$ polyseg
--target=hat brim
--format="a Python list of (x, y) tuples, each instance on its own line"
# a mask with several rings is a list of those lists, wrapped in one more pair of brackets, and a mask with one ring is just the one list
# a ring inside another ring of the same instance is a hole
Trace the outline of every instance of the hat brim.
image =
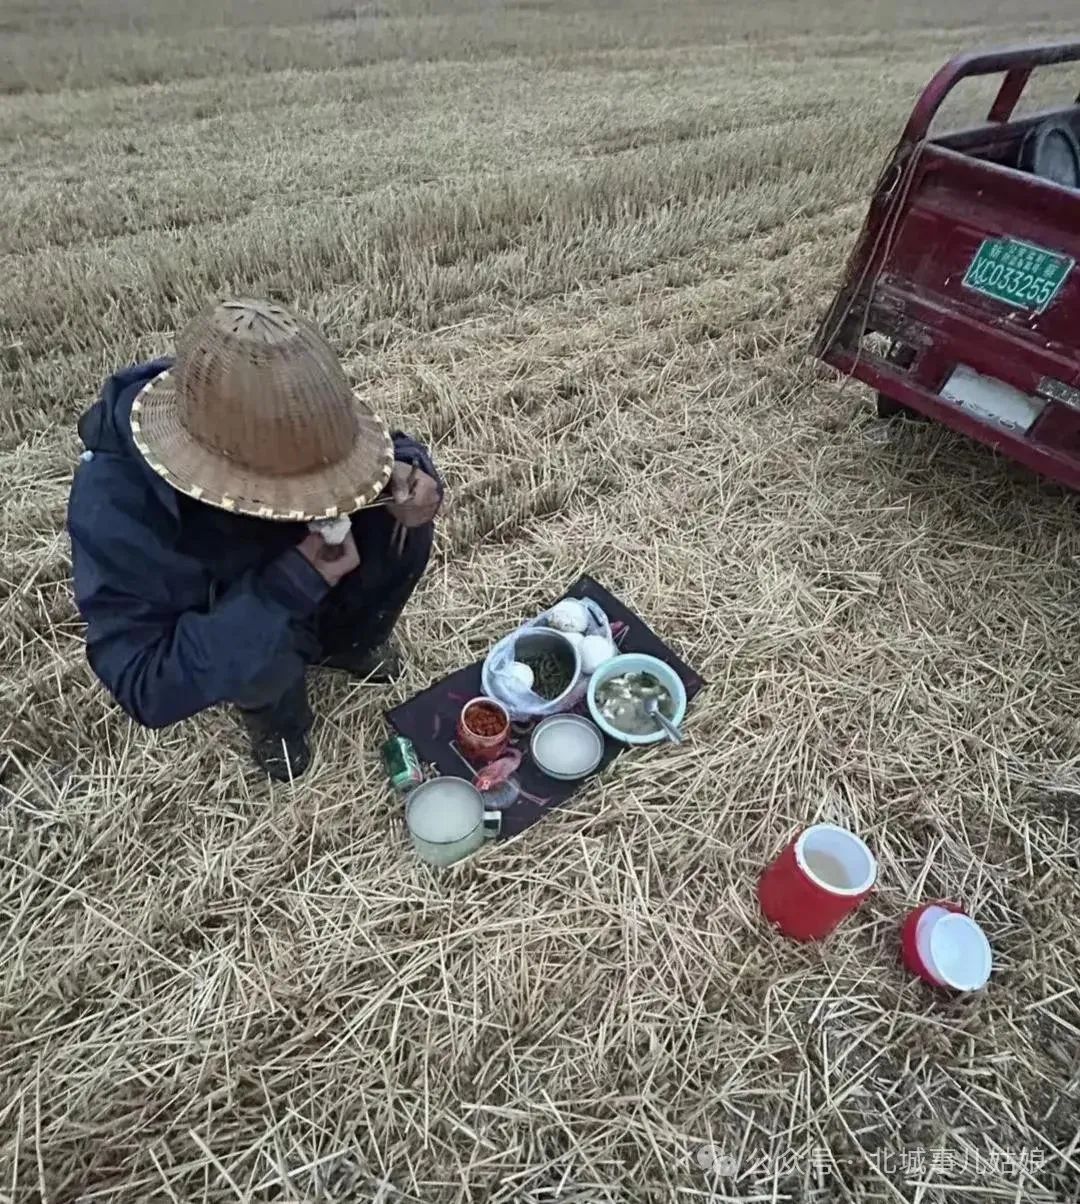
[(273, 521), (307, 521), (330, 518), (352, 513), (375, 501), (389, 483), (394, 463), (393, 441), (386, 424), (354, 394), (353, 399), (357, 421), (357, 434), (353, 446), (340, 461), (311, 472), (281, 477), (252, 471), (196, 441), (180, 422), (180, 406), (174, 380), (168, 370), (147, 383), (132, 402), (131, 427), (136, 446), (151, 468), (177, 491), (219, 509)]

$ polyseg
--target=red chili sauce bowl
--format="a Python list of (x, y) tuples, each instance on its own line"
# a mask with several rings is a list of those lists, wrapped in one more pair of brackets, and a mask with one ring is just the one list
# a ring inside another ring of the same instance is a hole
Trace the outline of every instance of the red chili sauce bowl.
[(469, 701), (462, 709), (457, 726), (457, 740), (462, 753), (472, 762), (485, 764), (495, 760), (504, 752), (510, 741), (510, 720), (508, 711), (499, 703), (484, 696)]

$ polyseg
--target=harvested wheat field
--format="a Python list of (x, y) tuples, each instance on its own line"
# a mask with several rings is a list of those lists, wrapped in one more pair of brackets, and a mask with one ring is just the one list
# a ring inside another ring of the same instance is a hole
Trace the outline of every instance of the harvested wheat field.
[[(730, 0), (402, 0), (384, 5), (242, 0), (0, 0), (0, 483), (0, 736), (6, 761), (0, 803), (0, 1202), (339, 1201), (573, 1204), (632, 1201), (1064, 1201), (1080, 1192), (1080, 861), (1080, 678), (1075, 651), (1080, 530), (1076, 499), (939, 428), (906, 426), (878, 444), (869, 395), (806, 361), (805, 348), (838, 280), (879, 167), (922, 84), (953, 50), (1069, 32), (1071, 0)], [(73, 423), (113, 366), (169, 350), (174, 330), (211, 294), (271, 295), (319, 318), (374, 404), (432, 446), (452, 488), (435, 562), (404, 623), (410, 671), (392, 690), (318, 678), (314, 771), (293, 790), (270, 786), (248, 768), (239, 726), (223, 711), (156, 733), (129, 724), (88, 671), (70, 591), (64, 504), (78, 446)], [(586, 570), (620, 595), (708, 679), (682, 748), (623, 757), (577, 799), (528, 832), (437, 877), (413, 857), (375, 755), (384, 709), (471, 658)], [(880, 855), (879, 891), (824, 944), (796, 946), (767, 929), (753, 896), (756, 876), (796, 827), (815, 818), (855, 827)], [(994, 943), (995, 975), (979, 996), (932, 994), (898, 965), (898, 923), (915, 902), (944, 895), (968, 901)]]

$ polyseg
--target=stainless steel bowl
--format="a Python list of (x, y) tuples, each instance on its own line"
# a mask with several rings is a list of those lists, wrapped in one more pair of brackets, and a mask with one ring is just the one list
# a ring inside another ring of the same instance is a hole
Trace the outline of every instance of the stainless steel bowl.
[(580, 682), (582, 674), (580, 655), (573, 642), (562, 633), (550, 628), (536, 627), (517, 636), (514, 646), (515, 659), (520, 660), (547, 652), (554, 652), (570, 674), (569, 683), (565, 690), (555, 698), (547, 701), (552, 704), (556, 704), (566, 699)]

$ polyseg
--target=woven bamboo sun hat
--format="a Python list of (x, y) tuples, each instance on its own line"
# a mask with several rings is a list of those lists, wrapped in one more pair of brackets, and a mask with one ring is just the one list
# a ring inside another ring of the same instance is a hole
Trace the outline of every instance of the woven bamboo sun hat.
[(388, 483), (393, 467), (393, 442), (385, 424), (355, 395), (330, 344), (314, 324), (282, 307), (263, 301), (229, 300), (207, 309), (178, 335), (174, 367), (151, 380), (132, 403), (131, 426), (136, 445), (151, 467), (178, 491), (216, 507), (269, 520), (294, 521), (331, 518), (358, 510), (376, 499)]

